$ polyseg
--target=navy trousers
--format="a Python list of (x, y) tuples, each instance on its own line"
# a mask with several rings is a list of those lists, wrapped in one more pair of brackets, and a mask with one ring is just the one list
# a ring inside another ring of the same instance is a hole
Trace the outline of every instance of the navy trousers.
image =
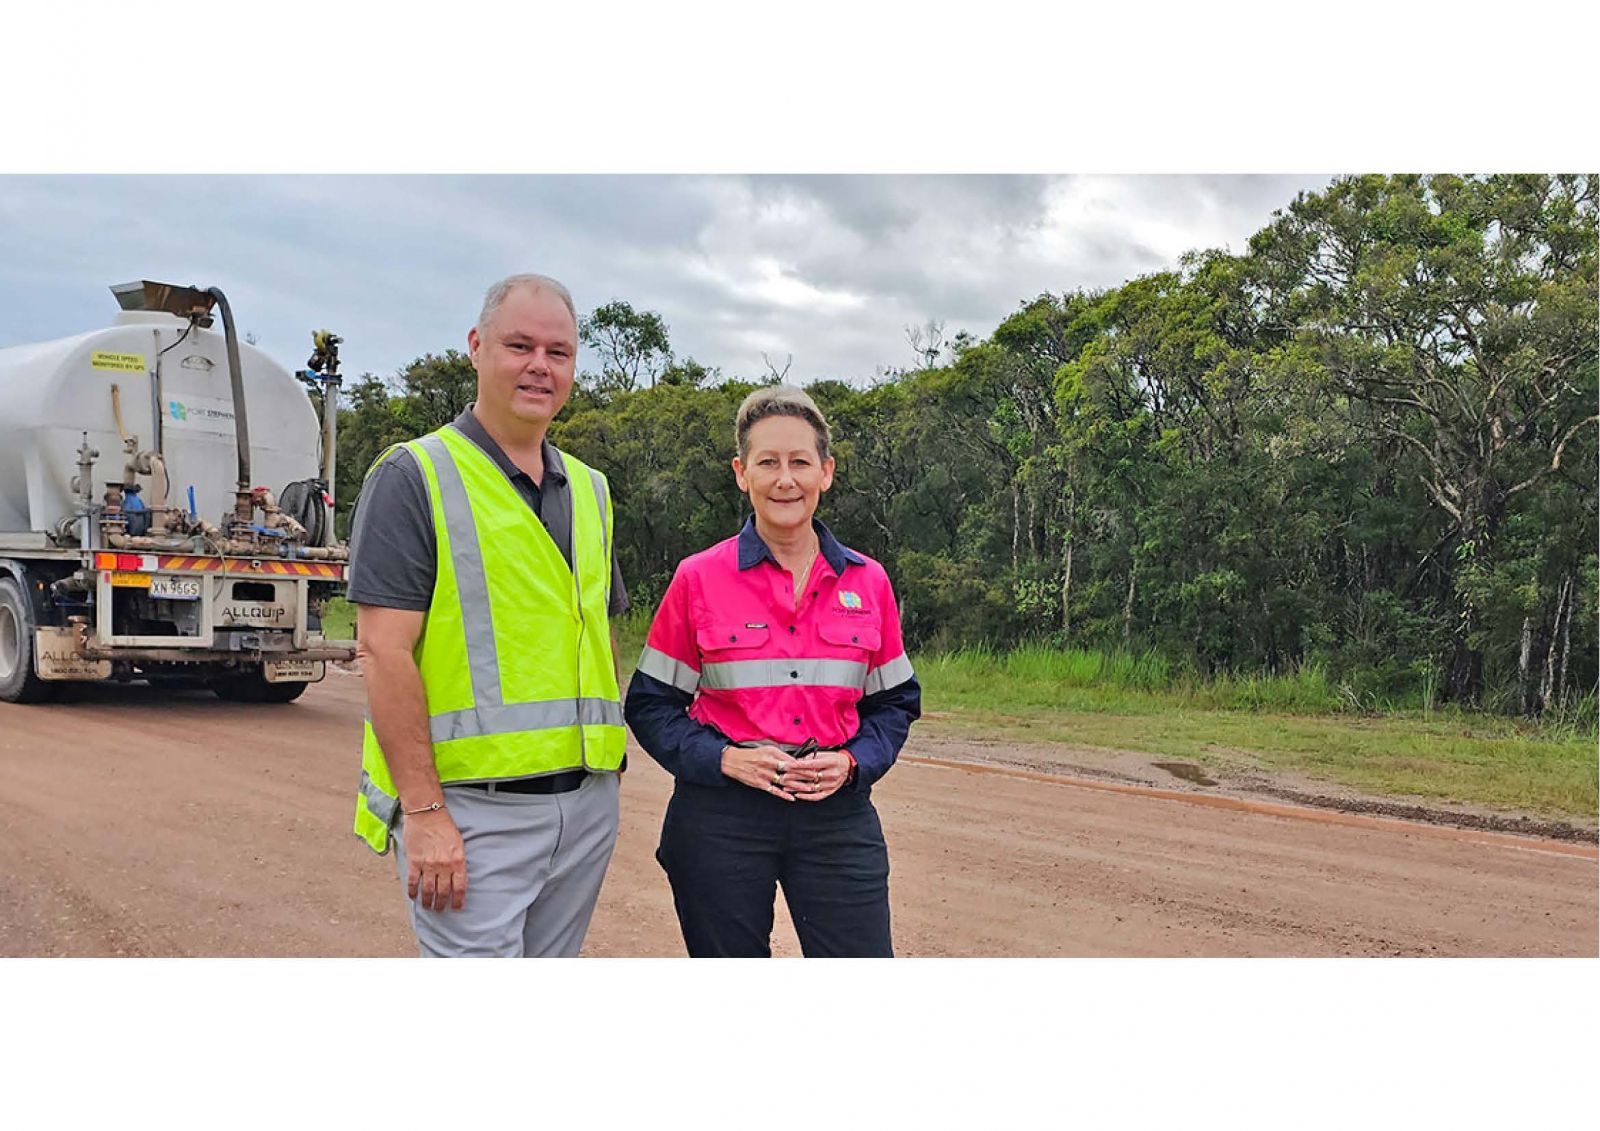
[(870, 791), (841, 791), (820, 802), (788, 802), (732, 781), (719, 788), (678, 782), (665, 815), (657, 858), (669, 877), (682, 934), (690, 957), (769, 957), (776, 886), (781, 885), (804, 954), (808, 957), (892, 957), (888, 892), (888, 856), (879, 819), (870, 799)]

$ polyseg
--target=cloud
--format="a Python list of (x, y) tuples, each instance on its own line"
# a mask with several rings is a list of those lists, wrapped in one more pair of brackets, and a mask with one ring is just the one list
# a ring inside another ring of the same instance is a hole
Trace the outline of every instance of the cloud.
[(791, 379), (870, 379), (880, 367), (911, 362), (903, 328), (932, 319), (982, 336), (1025, 300), (1041, 292), (1113, 286), (1136, 275), (1174, 267), (1186, 250), (1243, 243), (1299, 191), (1323, 187), (1328, 176), (271, 176), (0, 176), (0, 345), (46, 340), (106, 324), (115, 308), (104, 286), (138, 277), (224, 287), (244, 328), (287, 367), (302, 364), (313, 328), (333, 328), (345, 338), (346, 371), (391, 374), (420, 354), (461, 347), (489, 282), (515, 271), (538, 270), (566, 281), (583, 311), (617, 298), (663, 314), (677, 352), (734, 375), (755, 376), (792, 353)]

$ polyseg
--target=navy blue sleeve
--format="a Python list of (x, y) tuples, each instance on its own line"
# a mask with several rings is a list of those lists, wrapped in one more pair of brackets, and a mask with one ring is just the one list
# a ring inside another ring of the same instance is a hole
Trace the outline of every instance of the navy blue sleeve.
[(635, 671), (628, 689), (624, 706), (625, 721), (644, 750), (675, 778), (695, 784), (723, 787), (729, 782), (721, 770), (721, 751), (730, 741), (716, 729), (697, 722), (686, 714), (694, 696), (641, 671)]
[(863, 698), (858, 705), (859, 729), (855, 737), (843, 744), (857, 761), (857, 775), (853, 788), (858, 790), (870, 785), (885, 775), (894, 763), (912, 724), (920, 715), (920, 685), (913, 675), (900, 684)]

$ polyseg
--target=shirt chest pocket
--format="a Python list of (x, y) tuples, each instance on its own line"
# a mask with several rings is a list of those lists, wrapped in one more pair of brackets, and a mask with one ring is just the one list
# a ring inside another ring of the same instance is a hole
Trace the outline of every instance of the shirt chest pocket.
[(877, 652), (882, 644), (881, 628), (869, 617), (863, 616), (858, 618), (828, 618), (819, 621), (817, 631), (822, 640), (826, 643), (858, 654), (857, 658), (864, 662), (868, 656)]
[(696, 628), (696, 642), (702, 656), (709, 662), (723, 662), (754, 658), (769, 642), (771, 630), (765, 625), (755, 627), (742, 622)]

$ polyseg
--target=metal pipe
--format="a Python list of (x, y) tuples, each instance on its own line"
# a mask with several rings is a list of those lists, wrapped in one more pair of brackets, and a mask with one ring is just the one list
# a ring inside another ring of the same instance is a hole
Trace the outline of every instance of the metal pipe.
[(163, 550), (177, 554), (194, 554), (202, 552), (196, 549), (193, 538), (185, 537), (164, 538), (149, 536), (136, 536), (112, 533), (106, 536), (106, 541), (109, 546), (120, 549), (148, 549)]
[(343, 561), (348, 560), (348, 548), (338, 545), (329, 547), (297, 547), (294, 556), (297, 559)]
[(335, 520), (336, 460), (337, 428), (336, 419), (340, 381), (336, 375), (331, 374), (324, 378), (323, 419), (323, 478), (326, 485), (324, 525), (322, 533), (322, 543), (325, 548), (337, 545), (334, 527)]
[(78, 464), (79, 472), (75, 484), (79, 494), (80, 514), (88, 514), (92, 509), (94, 502), (93, 473), (94, 463), (99, 456), (99, 452), (89, 444), (87, 432), (82, 433), (83, 441), (78, 451), (79, 459)]
[(348, 550), (344, 547), (296, 547), (293, 558), (283, 558), (273, 553), (265, 551), (261, 545), (232, 539), (198, 546), (194, 537), (173, 537), (165, 538), (110, 533), (106, 540), (111, 547), (121, 549), (144, 549), (165, 550), (172, 553), (281, 561), (303, 559), (307, 560), (348, 561)]
[(121, 439), (125, 444), (129, 438), (129, 435), (124, 425), (120, 400), (120, 386), (114, 382), (110, 388), (114, 419)]
[[(222, 316), (234, 414), (238, 464), (238, 478), (237, 491), (245, 497), (243, 505), (249, 507), (248, 494), (251, 487), (250, 452), (244, 388), (238, 340), (230, 305), (223, 291), (217, 287), (208, 287), (206, 293), (216, 299)], [(240, 518), (247, 523), (250, 519), (250, 512), (246, 511)]]
[(162, 352), (160, 348), (160, 330), (152, 330), (155, 362), (149, 373), (151, 381), (151, 399), (153, 442), (154, 448), (157, 452), (164, 452), (164, 416), (161, 391), (162, 387), (161, 376)]

